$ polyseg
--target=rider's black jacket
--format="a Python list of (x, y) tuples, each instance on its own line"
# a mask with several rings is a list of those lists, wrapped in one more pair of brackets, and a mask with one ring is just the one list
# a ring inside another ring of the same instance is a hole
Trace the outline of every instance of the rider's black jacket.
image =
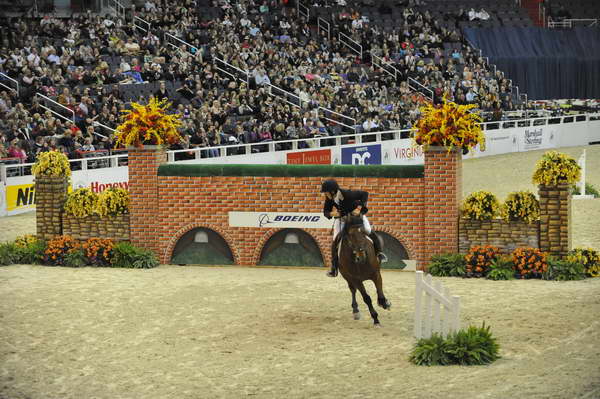
[(349, 190), (339, 189), (342, 198), (337, 205), (334, 200), (326, 199), (324, 203), (323, 212), (328, 219), (332, 219), (331, 212), (335, 206), (338, 210), (341, 216), (345, 216), (353, 211), (357, 206), (362, 205), (361, 214), (366, 214), (368, 211), (367, 206), (368, 192), (359, 190)]

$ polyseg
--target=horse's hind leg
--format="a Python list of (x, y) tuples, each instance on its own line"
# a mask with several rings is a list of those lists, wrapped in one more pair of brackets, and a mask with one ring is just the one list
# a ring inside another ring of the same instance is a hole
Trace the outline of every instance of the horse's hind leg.
[(366, 291), (365, 287), (363, 283), (364, 282), (360, 282), (358, 283), (357, 284), (357, 288), (360, 292), (362, 296), (364, 301), (367, 305), (375, 326), (380, 326), (380, 323), (378, 319), (378, 314), (375, 310), (374, 308), (370, 297)]
[(376, 272), (375, 277), (373, 279), (377, 292), (378, 298), (378, 305), (383, 308), (389, 310), (391, 307), (391, 302), (387, 300), (383, 292), (382, 283), (382, 278), (380, 272)]
[(357, 290), (348, 280), (347, 283), (352, 295), (352, 307), (354, 320), (360, 320), (361, 316), (356, 299), (356, 292)]

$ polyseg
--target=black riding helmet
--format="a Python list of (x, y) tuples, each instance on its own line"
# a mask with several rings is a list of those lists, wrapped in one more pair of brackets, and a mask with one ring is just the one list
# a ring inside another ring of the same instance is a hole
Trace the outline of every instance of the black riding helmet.
[(328, 192), (336, 194), (339, 189), (339, 186), (336, 180), (332, 179), (327, 179), (329, 180), (325, 180), (322, 184), (321, 191), (323, 193)]

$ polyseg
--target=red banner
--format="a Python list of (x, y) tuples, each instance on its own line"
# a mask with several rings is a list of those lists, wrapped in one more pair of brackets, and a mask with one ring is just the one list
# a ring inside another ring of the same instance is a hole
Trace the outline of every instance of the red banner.
[(325, 150), (303, 151), (304, 152), (287, 153), (287, 164), (331, 164), (331, 153), (330, 149), (323, 149)]

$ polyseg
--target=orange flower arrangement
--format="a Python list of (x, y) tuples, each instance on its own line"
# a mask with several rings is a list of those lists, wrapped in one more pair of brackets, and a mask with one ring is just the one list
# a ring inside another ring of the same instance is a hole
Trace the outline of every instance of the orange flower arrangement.
[(489, 271), (492, 263), (500, 254), (500, 248), (489, 245), (483, 246), (473, 246), (465, 257), (466, 265), (466, 277), (485, 277)]
[(483, 121), (479, 114), (468, 111), (476, 106), (474, 105), (459, 105), (453, 102), (449, 102), (444, 97), (443, 104), (439, 105), (434, 105), (430, 103), (421, 108), (421, 117), (417, 122), (413, 128), (414, 134), (414, 140), (417, 145), (434, 146), (446, 146), (449, 150), (454, 147), (458, 147), (464, 149), (471, 149), (478, 144), (484, 145), (485, 139), (480, 123)]
[(146, 106), (134, 102), (130, 103), (133, 109), (121, 111), (124, 113), (124, 122), (117, 127), (116, 139), (116, 145), (143, 147), (144, 144), (154, 145), (171, 144), (177, 143), (182, 139), (177, 129), (181, 126), (181, 114), (167, 114), (167, 109), (172, 105), (166, 100), (159, 100), (153, 97)]
[(525, 248), (517, 248), (513, 251), (512, 256), (513, 261), (516, 272), (520, 278), (541, 278), (543, 273), (544, 273), (548, 270), (547, 255), (538, 248), (523, 247)]
[(113, 241), (109, 239), (94, 238), (90, 238), (82, 245), (85, 255), (91, 265), (100, 266), (106, 266), (110, 265), (110, 261), (112, 257), (112, 252), (114, 245)]
[(48, 242), (47, 247), (44, 253), (44, 263), (47, 264), (61, 266), (59, 265), (64, 265), (64, 258), (66, 254), (70, 253), (79, 249), (80, 245), (78, 241), (73, 238), (69, 236), (57, 236)]

